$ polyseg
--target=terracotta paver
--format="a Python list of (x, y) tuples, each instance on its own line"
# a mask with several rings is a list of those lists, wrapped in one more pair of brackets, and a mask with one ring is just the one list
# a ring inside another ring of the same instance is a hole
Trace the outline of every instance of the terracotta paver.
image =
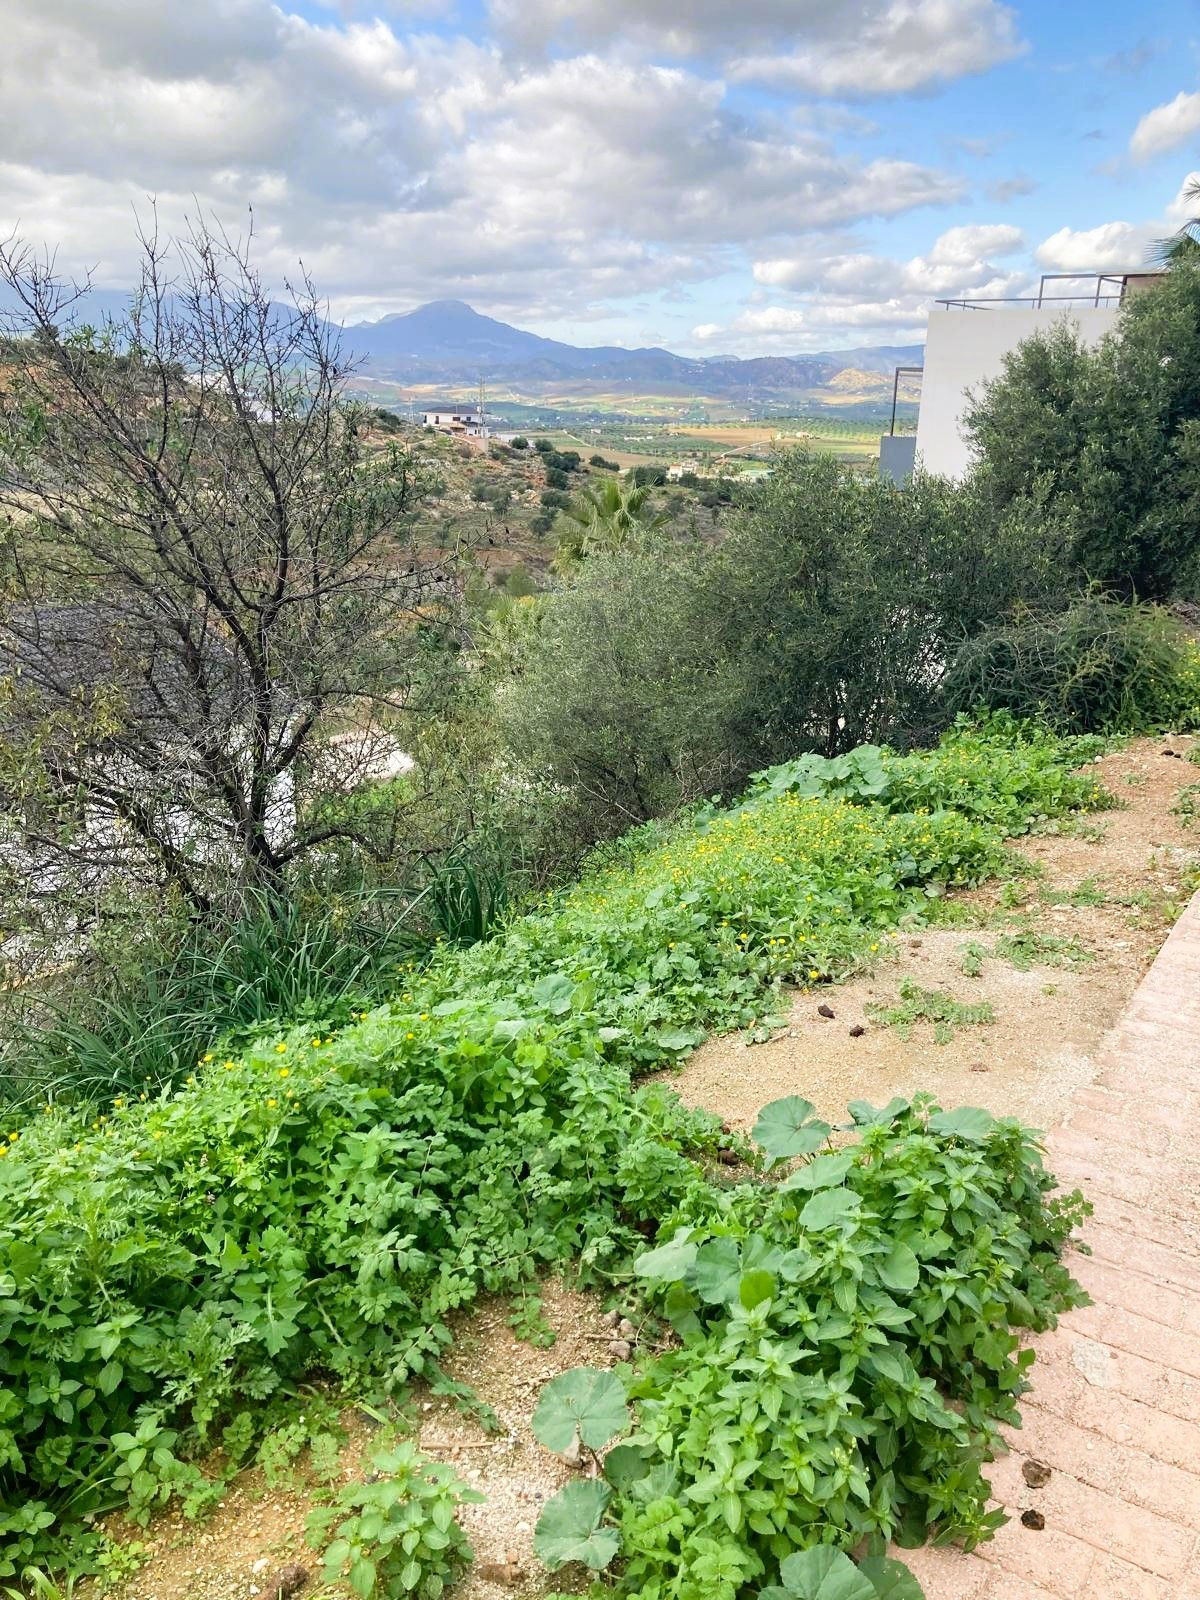
[[(970, 1555), (951, 1550), (901, 1552), (926, 1588), (927, 1600), (1200, 1600), (1200, 899), (1194, 897), (1097, 1057), (1098, 1072), (1093, 1085), (1076, 1090), (1064, 1122), (1047, 1138), (1048, 1162), (1065, 1188), (1079, 1186), (1096, 1209), (1083, 1234), (1092, 1254), (1074, 1256), (1071, 1266), (1093, 1301), (1062, 1318), (1059, 1328), (1037, 1339), (1031, 1391), (1022, 1402), (1023, 1428), (1005, 1431), (1012, 1451), (987, 1469), (994, 1496), (1011, 1518), (995, 1538)], [(1044, 1488), (1031, 1489), (1021, 1467), (1031, 1457), (1053, 1469)], [(1023, 1527), (1019, 1515), (1034, 1508), (1046, 1519), (1042, 1532)]]

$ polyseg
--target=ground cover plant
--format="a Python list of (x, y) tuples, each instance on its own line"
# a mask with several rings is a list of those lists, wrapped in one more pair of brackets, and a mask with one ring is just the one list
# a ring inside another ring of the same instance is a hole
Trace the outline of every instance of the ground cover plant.
[(910, 1038), (914, 1025), (924, 1022), (932, 1024), (934, 1044), (949, 1044), (959, 1028), (989, 1025), (995, 1022), (995, 1010), (990, 1002), (969, 1003), (960, 1001), (947, 993), (925, 989), (908, 978), (901, 983), (897, 999), (891, 1006), (873, 1005), (866, 1008), (869, 1019), (878, 1025), (895, 1028), (902, 1039)]
[[(975, 1109), (944, 1112), (927, 1099), (850, 1106), (849, 1142), (834, 1150), (810, 1103), (794, 1097), (764, 1107), (753, 1135), (770, 1167), (790, 1169), (784, 1180), (706, 1191), (662, 1222), (661, 1244), (638, 1257), (634, 1270), (679, 1341), (642, 1364), (624, 1388), (613, 1373), (566, 1373), (544, 1390), (533, 1425), (546, 1446), (563, 1451), (577, 1439), (595, 1449), (620, 1436), (599, 1482), (573, 1482), (544, 1510), (538, 1532), (545, 1559), (604, 1568), (620, 1553), (617, 1593), (652, 1600), (733, 1600), (736, 1595), (800, 1595), (921, 1596), (901, 1564), (884, 1560), (888, 1545), (917, 1546), (932, 1536), (975, 1544), (998, 1525), (982, 1470), (1001, 1421), (1012, 1421), (1033, 1353), (1019, 1350), (1018, 1329), (1046, 1327), (1062, 1307), (1081, 1298), (1058, 1257), (1079, 1212), (1075, 1201), (1046, 1202), (1049, 1179), (1033, 1137), (1015, 1122)], [(841, 1571), (842, 1588), (805, 1587), (805, 1572)], [(856, 1569), (845, 1553), (866, 1550), (869, 1557)], [(554, 1390), (585, 1400), (567, 1408)]]
[[(103, 1108), (50, 1107), (0, 1138), (0, 1578), (31, 1564), (85, 1570), (97, 1562), (94, 1516), (119, 1503), (141, 1520), (175, 1497), (197, 1513), (220, 1492), (198, 1464), (215, 1451), (224, 1472), (251, 1458), (258, 1436), (316, 1376), (355, 1395), (396, 1393), (416, 1373), (435, 1379), (451, 1312), (484, 1291), (517, 1290), (546, 1266), (573, 1264), (586, 1282), (629, 1284), (633, 1264), (670, 1218), (665, 1245), (680, 1226), (738, 1238), (767, 1216), (801, 1251), (818, 1249), (813, 1215), (770, 1211), (794, 1203), (758, 1181), (732, 1187), (714, 1154), (729, 1139), (713, 1116), (687, 1110), (662, 1086), (632, 1087), (633, 1078), (684, 1053), (708, 1028), (760, 1023), (782, 978), (812, 985), (870, 958), (899, 924), (919, 921), (945, 889), (1005, 869), (1004, 835), (1101, 798), (1095, 778), (1070, 773), (1079, 750), (1006, 725), (992, 733), (963, 727), (921, 760), (929, 764), (919, 792), (946, 796), (936, 809), (896, 810), (875, 800), (764, 792), (699, 814), (595, 865), (580, 882), (465, 950), (444, 945), (424, 970), (411, 963), (391, 1001), (339, 1027), (266, 1029), (239, 1052), (206, 1051), (178, 1087), (121, 1095)], [(931, 1263), (993, 1180), (972, 1170), (976, 1122), (939, 1121), (919, 1109), (901, 1119), (894, 1160), (928, 1160), (953, 1178), (898, 1174), (895, 1210), (880, 1168), (850, 1179), (864, 1212), (934, 1224)], [(1017, 1186), (1011, 1208), (972, 1224), (974, 1245), (990, 1263), (992, 1233), (1029, 1305), (1005, 1291), (1006, 1321), (1051, 1314), (1057, 1291), (1033, 1283), (1058, 1226), (1030, 1176), (1028, 1217)], [(958, 1488), (977, 1468), (986, 1396), (965, 1412), (959, 1451), (926, 1463), (926, 1503), (947, 1505), (946, 1526), (963, 1526)], [(972, 793), (969, 812), (954, 806), (964, 763), (979, 772), (995, 816)], [(945, 1280), (994, 1310), (992, 1269)], [(862, 1332), (852, 1304), (826, 1330), (830, 1356)], [(1028, 1141), (1009, 1130), (987, 1145), (987, 1165), (1013, 1163)], [(896, 1405), (934, 1406), (901, 1365)], [(816, 1149), (812, 1125), (786, 1150), (760, 1135), (769, 1160)], [(828, 1248), (857, 1276), (838, 1229)], [(803, 1319), (789, 1288), (786, 1317)], [(815, 1521), (801, 1542), (825, 1539)]]

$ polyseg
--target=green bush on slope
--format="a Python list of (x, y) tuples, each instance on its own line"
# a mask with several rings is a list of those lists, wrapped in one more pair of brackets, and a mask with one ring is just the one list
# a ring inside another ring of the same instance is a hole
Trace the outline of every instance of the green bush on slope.
[(140, 1513), (199, 1486), (193, 1459), (214, 1443), (245, 1452), (265, 1406), (322, 1372), (356, 1388), (393, 1388), (432, 1363), (448, 1341), (447, 1314), (485, 1290), (507, 1290), (545, 1264), (575, 1261), (592, 1280), (624, 1276), (651, 1223), (714, 1202), (701, 1157), (720, 1137), (715, 1118), (685, 1110), (661, 1088), (629, 1093), (632, 1074), (683, 1053), (705, 1028), (735, 1026), (760, 1016), (779, 977), (809, 981), (845, 970), (945, 883), (971, 883), (1001, 865), (1003, 833), (1020, 824), (1006, 795), (1024, 793), (1026, 816), (1093, 804), (1096, 784), (1068, 775), (1069, 750), (1012, 736), (991, 744), (966, 731), (926, 759), (932, 773), (956, 771), (969, 747), (1010, 778), (997, 785), (996, 823), (952, 809), (907, 813), (783, 793), (706, 814), (627, 863), (598, 872), (483, 945), (443, 954), (389, 1004), (327, 1038), (296, 1031), (264, 1039), (237, 1057), (204, 1059), (179, 1091), (118, 1101), (100, 1118), (51, 1109), (0, 1142), (0, 1576), (33, 1562), (87, 1566), (87, 1519), (118, 1502)]
[[(851, 1106), (850, 1142), (828, 1149), (829, 1129), (808, 1102), (794, 1097), (764, 1107), (754, 1134), (767, 1153), (806, 1157), (784, 1181), (695, 1194), (659, 1231), (665, 1242), (639, 1257), (634, 1268), (681, 1342), (645, 1359), (627, 1389), (636, 1411), (634, 1430), (605, 1461), (595, 1566), (619, 1549), (618, 1594), (639, 1600), (731, 1600), (788, 1577), (797, 1548), (870, 1552), (858, 1575), (842, 1557), (843, 1589), (794, 1592), (873, 1596), (872, 1572), (904, 1584), (879, 1593), (916, 1600), (921, 1591), (901, 1567), (880, 1565), (890, 1542), (913, 1547), (934, 1536), (974, 1544), (999, 1525), (981, 1469), (1002, 1420), (1013, 1421), (1033, 1352), (1019, 1351), (1017, 1329), (1044, 1327), (1080, 1295), (1058, 1257), (1078, 1211), (1075, 1201), (1046, 1204), (1047, 1177), (1034, 1139), (1014, 1122), (974, 1109), (943, 1113), (926, 1098), (875, 1109), (860, 1101)], [(577, 1536), (571, 1486), (546, 1506), (539, 1528)], [(610, 1404), (599, 1444), (624, 1429)], [(534, 1428), (554, 1388), (544, 1392)]]
[(1169, 612), (1152, 605), (1124, 605), (1100, 594), (1088, 594), (1058, 613), (1029, 613), (1014, 621), (987, 626), (961, 646), (948, 669), (946, 688), (949, 704), (967, 707), (980, 703), (1018, 716), (1037, 717), (1063, 734), (1129, 732), (1195, 727), (1200, 721), (1200, 652), (1195, 641)]

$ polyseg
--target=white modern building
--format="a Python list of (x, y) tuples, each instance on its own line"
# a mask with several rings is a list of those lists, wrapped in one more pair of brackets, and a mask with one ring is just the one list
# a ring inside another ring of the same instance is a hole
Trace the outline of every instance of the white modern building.
[[(1002, 373), (1005, 356), (1031, 336), (1069, 321), (1086, 344), (1096, 344), (1115, 327), (1121, 303), (1130, 294), (1144, 291), (1154, 285), (1162, 274), (1135, 272), (1043, 275), (1036, 295), (1019, 299), (950, 299), (937, 301), (929, 313), (915, 454), (916, 466), (954, 479), (963, 476), (971, 464), (970, 448), (961, 426), (970, 393)], [(883, 436), (880, 473), (900, 482), (912, 466), (910, 438)]]
[(424, 425), (445, 433), (476, 438), (487, 438), (489, 432), (486, 421), (482, 414), (474, 410), (447, 408), (435, 410), (427, 410), (423, 412)]

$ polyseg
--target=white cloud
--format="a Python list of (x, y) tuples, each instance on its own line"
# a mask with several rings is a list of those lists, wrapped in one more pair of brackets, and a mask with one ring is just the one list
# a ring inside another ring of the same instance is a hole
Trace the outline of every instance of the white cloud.
[(300, 255), (341, 314), (373, 314), (444, 294), (477, 300), (498, 315), (581, 316), (616, 298), (699, 280), (806, 232), (951, 202), (962, 193), (959, 179), (912, 161), (862, 159), (780, 113), (734, 111), (719, 77), (628, 56), (589, 53), (516, 61), (485, 40), (394, 32), (383, 19), (311, 22), (259, 0), (194, 0), (188, 7), (129, 0), (48, 0), (36, 11), (21, 0), (0, 0), (0, 93), (7, 133), (0, 157), (0, 231), (18, 219), (24, 236), (55, 242), (67, 267), (96, 266), (101, 283), (127, 284), (133, 268), (132, 210), (154, 195), (169, 228), (197, 203), (236, 225), (251, 203), (266, 270), (280, 275)]
[(988, 199), (997, 204), (1002, 204), (1014, 199), (1030, 194), (1038, 187), (1035, 181), (1021, 173), (1011, 178), (996, 181), (988, 185), (986, 191)]
[(1147, 251), (1157, 234), (1151, 224), (1134, 225), (1123, 221), (1114, 221), (1078, 231), (1063, 226), (1037, 246), (1035, 257), (1040, 266), (1052, 271), (1087, 273), (1093, 271), (1132, 268), (1144, 261)]
[(763, 285), (798, 290), (823, 288), (845, 293), (882, 292), (899, 289), (915, 294), (982, 293), (978, 284), (1009, 276), (999, 272), (990, 258), (1011, 255), (1025, 248), (1022, 230), (1008, 224), (964, 225), (947, 230), (936, 239), (927, 253), (902, 262), (868, 254), (844, 254), (814, 261), (809, 257), (770, 259), (754, 263), (754, 278)]
[(795, 0), (676, 0), (671, 6), (639, 0), (492, 0), (491, 12), (506, 36), (520, 47), (535, 51), (564, 34), (591, 43), (621, 38), (672, 56), (719, 56), (734, 77), (804, 90), (821, 97), (862, 98), (923, 90), (1011, 59), (1023, 49), (1013, 9), (997, 0), (805, 0), (802, 6)]
[(1089, 273), (1099, 271), (1136, 269), (1145, 265), (1157, 243), (1174, 232), (1196, 213), (1196, 202), (1188, 197), (1188, 186), (1200, 177), (1200, 173), (1193, 172), (1186, 178), (1161, 216), (1136, 223), (1116, 220), (1079, 230), (1063, 227), (1041, 242), (1034, 252), (1037, 263), (1048, 271)]
[(731, 72), (737, 77), (824, 96), (857, 99), (916, 92), (987, 70), (1023, 52), (1013, 11), (991, 0), (892, 0), (888, 3), (844, 8), (845, 33), (824, 39), (806, 40), (790, 52), (749, 55), (734, 63)]
[(801, 303), (775, 303), (749, 308), (727, 325), (708, 325), (692, 330), (697, 341), (733, 350), (756, 349), (769, 342), (775, 349), (811, 350), (848, 337), (884, 337), (893, 342), (907, 342), (922, 337), (930, 299), (941, 297), (1003, 298), (1024, 290), (1028, 275), (1024, 268), (1006, 269), (996, 261), (1025, 250), (1022, 230), (1008, 224), (971, 224), (945, 230), (924, 253), (902, 261), (861, 252), (762, 259), (754, 264), (754, 277), (766, 290), (791, 292)]
[(1141, 117), (1130, 139), (1129, 146), (1130, 153), (1136, 160), (1143, 161), (1176, 147), (1200, 132), (1200, 92), (1189, 93), (1181, 91), (1174, 99), (1154, 108)]

